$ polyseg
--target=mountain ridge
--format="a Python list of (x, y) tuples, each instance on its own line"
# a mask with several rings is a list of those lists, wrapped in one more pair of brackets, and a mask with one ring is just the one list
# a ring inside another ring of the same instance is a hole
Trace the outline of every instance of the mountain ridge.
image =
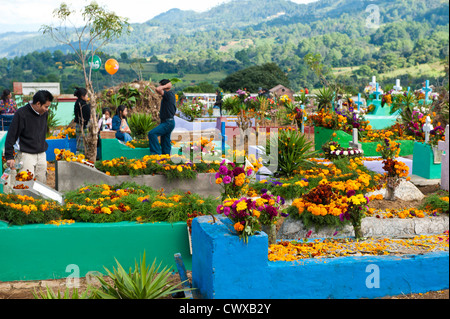
[[(215, 41), (224, 41), (220, 46), (212, 42), (201, 49), (210, 49), (217, 50), (222, 47), (227, 47), (228, 42), (243, 40), (238, 37), (234, 39), (225, 39), (215, 36), (222, 31), (231, 31), (238, 35), (243, 33), (258, 38), (261, 34), (252, 32), (275, 28), (273, 32), (291, 32), (296, 30), (297, 26), (304, 27), (306, 31), (298, 36), (307, 37), (307, 29), (311, 28), (311, 35), (324, 34), (331, 32), (343, 32), (356, 37), (369, 35), (377, 30), (368, 30), (365, 24), (369, 14), (366, 10), (369, 5), (379, 6), (382, 25), (393, 23), (409, 17), (413, 20), (428, 21), (431, 27), (437, 24), (448, 24), (448, 1), (434, 0), (403, 0), (395, 1), (379, 0), (375, 1), (365, 0), (321, 0), (306, 4), (299, 4), (286, 0), (267, 0), (263, 1), (253, 0), (235, 0), (220, 4), (204, 12), (196, 12), (191, 10), (171, 9), (154, 17), (143, 23), (131, 24), (134, 30), (131, 34), (118, 39), (103, 49), (106, 52), (113, 54), (124, 52), (137, 57), (150, 57), (154, 55), (161, 55), (172, 56), (175, 51), (185, 50), (176, 46), (188, 38), (195, 42), (197, 38), (207, 37), (211, 34)], [(0, 35), (0, 41), (8, 44), (0, 48), (0, 57), (10, 57), (21, 56), (36, 50), (41, 51), (70, 50), (54, 42), (47, 36), (38, 33), (23, 32), (19, 33), (9, 32)], [(348, 26), (354, 24), (359, 33), (351, 34)], [(330, 27), (326, 29), (322, 26), (326, 21), (329, 25), (338, 24), (336, 28)]]

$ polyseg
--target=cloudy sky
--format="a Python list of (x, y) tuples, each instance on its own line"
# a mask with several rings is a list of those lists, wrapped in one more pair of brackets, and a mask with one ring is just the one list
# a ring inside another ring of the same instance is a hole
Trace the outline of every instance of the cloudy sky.
[[(42, 24), (51, 24), (53, 10), (58, 7), (62, 0), (0, 0), (0, 33), (14, 31), (18, 32), (23, 31), (37, 31)], [(146, 21), (161, 13), (165, 12), (173, 8), (178, 8), (184, 10), (205, 11), (219, 4), (229, 1), (230, 0), (173, 0), (169, 1), (149, 0), (97, 0), (97, 3), (116, 13), (120, 16), (129, 18), (129, 23), (141, 23)], [(79, 10), (92, 0), (78, 0), (76, 1), (64, 1), (70, 4), (73, 9)], [(292, 2), (301, 3), (310, 3), (318, 0), (291, 0)]]

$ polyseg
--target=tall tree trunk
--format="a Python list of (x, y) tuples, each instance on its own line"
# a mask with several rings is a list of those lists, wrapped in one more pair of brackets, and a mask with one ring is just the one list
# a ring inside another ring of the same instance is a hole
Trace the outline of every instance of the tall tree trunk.
[(86, 86), (90, 100), (91, 113), (89, 131), (84, 141), (85, 143), (85, 151), (86, 149), (85, 155), (87, 160), (94, 162), (96, 161), (97, 153), (97, 148), (98, 134), (97, 136), (98, 128), (98, 120), (96, 112), (97, 105), (96, 102), (96, 96), (91, 83), (87, 81)]

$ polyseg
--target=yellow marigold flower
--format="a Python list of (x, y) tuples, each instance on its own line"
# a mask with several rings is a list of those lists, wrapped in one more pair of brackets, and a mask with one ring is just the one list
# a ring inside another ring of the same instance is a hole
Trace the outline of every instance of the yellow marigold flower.
[(247, 203), (244, 201), (240, 201), (236, 206), (236, 210), (238, 211), (242, 211), (246, 209), (247, 209)]
[(264, 206), (264, 204), (268, 201), (265, 199), (261, 198), (257, 198), (256, 201), (256, 206), (260, 207)]
[(107, 215), (111, 214), (111, 210), (107, 207), (102, 207), (101, 212), (105, 214), (109, 214)]
[(222, 182), (222, 178), (217, 178), (215, 182), (217, 183), (215, 184), (221, 184)]

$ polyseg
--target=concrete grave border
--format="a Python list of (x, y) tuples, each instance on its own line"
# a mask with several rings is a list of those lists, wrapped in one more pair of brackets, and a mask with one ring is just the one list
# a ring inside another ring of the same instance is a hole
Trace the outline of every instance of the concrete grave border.
[(217, 197), (221, 195), (221, 189), (219, 185), (215, 184), (215, 173), (200, 173), (195, 180), (184, 179), (169, 181), (164, 175), (142, 175), (133, 177), (131, 176), (109, 176), (102, 172), (96, 169), (80, 163), (75, 162), (57, 161), (55, 167), (55, 189), (60, 192), (72, 191), (89, 184), (103, 184), (114, 185), (126, 182), (134, 182), (140, 185), (150, 186), (155, 189), (159, 189), (163, 188), (168, 193), (172, 191), (179, 190), (185, 192), (190, 191), (198, 194), (202, 196), (210, 196)]

